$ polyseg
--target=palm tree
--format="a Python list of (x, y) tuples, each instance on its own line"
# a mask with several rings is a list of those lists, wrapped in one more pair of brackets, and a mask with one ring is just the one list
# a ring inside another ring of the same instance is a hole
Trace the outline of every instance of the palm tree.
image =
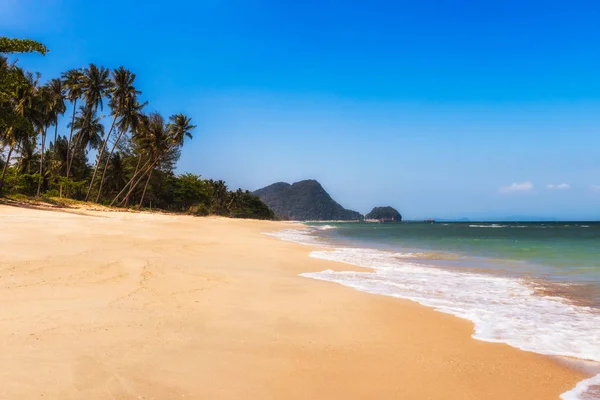
[(172, 135), (174, 141), (177, 146), (182, 147), (186, 137), (190, 139), (193, 139), (191, 132), (196, 126), (191, 124), (191, 119), (183, 114), (179, 113), (180, 114), (173, 115), (169, 117), (170, 122), (169, 127), (172, 131), (171, 135)]
[[(131, 195), (143, 177), (148, 177), (145, 188), (146, 190), (151, 175), (154, 168), (169, 152), (175, 145), (172, 134), (173, 132), (165, 122), (163, 117), (157, 113), (153, 113), (147, 116), (143, 116), (140, 120), (140, 138), (138, 139), (140, 148), (147, 158), (146, 162), (140, 169), (137, 174), (132, 177), (126, 186), (113, 200), (112, 205), (117, 200), (127, 187), (130, 187), (125, 198), (120, 202), (123, 203), (127, 197)], [(142, 205), (145, 194), (145, 189), (140, 202)]]
[[(107, 136), (98, 155), (95, 167), (85, 200), (88, 201), (91, 190), (93, 186), (98, 168), (116, 122), (117, 118), (124, 116), (127, 107), (131, 107), (137, 103), (137, 96), (141, 93), (133, 85), (136, 76), (122, 66), (112, 72), (112, 88), (109, 92), (110, 101), (109, 104), (112, 110), (113, 118), (112, 123)], [(105, 172), (111, 156), (121, 137), (124, 131), (119, 128), (119, 134), (114, 144), (110, 154), (106, 162), (104, 170)], [(100, 196), (100, 188), (96, 201), (98, 201)], [(101, 181), (101, 183), (104, 177), (104, 172)]]
[[(150, 148), (160, 153), (155, 156), (158, 161), (173, 151), (182, 147), (186, 137), (192, 139), (191, 131), (197, 126), (191, 125), (191, 118), (181, 114), (172, 115), (169, 119), (170, 123), (165, 126), (160, 115), (154, 115), (154, 121), (151, 120), (147, 132), (150, 142)], [(154, 169), (151, 168), (146, 181), (142, 195), (140, 200), (139, 207), (142, 207), (145, 194)]]
[(109, 161), (109, 165), (107, 171), (107, 188), (110, 192), (114, 193), (119, 191), (127, 181), (126, 177), (124, 160), (122, 156), (121, 152), (117, 151), (110, 157)]
[(24, 73), (18, 68), (13, 66), (15, 72), (22, 78), (23, 84), (16, 88), (15, 97), (9, 100), (12, 115), (3, 135), (2, 141), (9, 146), (9, 152), (0, 177), (0, 191), (4, 184), (5, 175), (11, 159), (15, 146), (23, 141), (33, 130), (33, 122), (38, 122), (40, 117), (38, 103), (38, 90), (39, 74)]
[(89, 67), (83, 70), (82, 87), (82, 96), (86, 105), (86, 109), (89, 113), (89, 116), (96, 113), (99, 106), (102, 111), (103, 109), (103, 98), (113, 89), (113, 84), (110, 78), (110, 71), (104, 67), (98, 67), (94, 64), (90, 64)]
[(21, 143), (27, 139), (28, 130), (21, 126), (17, 125), (5, 131), (3, 137), (0, 137), (0, 143), (9, 147), (7, 157), (2, 167), (2, 172), (0, 176), (0, 192), (4, 184), (5, 177), (13, 152), (15, 149), (16, 145)]
[[(90, 64), (88, 68), (86, 68), (82, 71), (80, 87), (81, 91), (81, 97), (84, 99), (85, 106), (79, 110), (83, 110), (82, 116), (84, 120), (93, 120), (99, 107), (103, 111), (103, 99), (112, 88), (112, 83), (109, 77), (109, 70), (103, 67), (98, 67), (94, 64)], [(82, 136), (75, 139), (75, 143), (73, 147), (73, 153), (75, 153), (81, 145), (77, 139), (81, 139)], [(67, 174), (68, 176), (72, 165), (72, 158), (67, 168)], [(86, 124), (84, 121), (80, 124)], [(83, 146), (84, 149), (88, 146)]]
[(62, 80), (57, 78), (53, 78), (48, 84), (49, 89), (51, 94), (53, 105), (53, 112), (55, 119), (53, 122), (55, 128), (54, 137), (54, 142), (56, 142), (58, 133), (58, 117), (66, 112), (65, 95), (65, 87)]
[[(61, 79), (52, 79), (49, 83), (41, 88), (38, 94), (38, 99), (39, 115), (38, 119), (39, 131), (41, 135), (41, 157), (39, 174), (43, 178), (43, 172), (45, 149), (47, 130), (51, 125), (55, 125), (54, 141), (57, 141), (58, 117), (63, 114), (66, 110), (64, 99), (64, 91)], [(43, 179), (41, 177), (38, 183), (37, 196), (40, 195), (41, 186)]]
[(228, 191), (227, 186), (223, 180), (215, 181), (211, 180), (208, 182), (212, 185), (213, 208), (213, 212), (220, 215), (226, 213), (227, 209)]
[(41, 136), (41, 147), (40, 160), (38, 184), (36, 196), (40, 196), (41, 187), (43, 179), (43, 173), (44, 157), (46, 136), (48, 127), (56, 120), (54, 113), (54, 101), (50, 86), (43, 86), (39, 91), (37, 98), (37, 106), (39, 107), (38, 116), (36, 123), (38, 132)]
[(73, 128), (75, 132), (75, 141), (80, 144), (79, 149), (84, 152), (89, 148), (96, 149), (101, 145), (104, 134), (104, 126), (101, 122), (103, 116), (97, 116), (93, 114), (89, 117), (87, 107), (82, 106), (74, 121), (73, 125), (69, 124), (69, 127)]
[[(72, 69), (62, 74), (62, 78), (65, 89), (66, 99), (73, 103), (73, 109), (71, 121), (69, 125), (71, 127), (68, 142), (66, 164), (66, 175), (65, 173), (67, 183), (69, 179), (70, 167), (70, 153), (75, 119), (78, 99), (82, 96), (83, 72), (78, 69)], [(62, 196), (62, 189), (61, 194)]]

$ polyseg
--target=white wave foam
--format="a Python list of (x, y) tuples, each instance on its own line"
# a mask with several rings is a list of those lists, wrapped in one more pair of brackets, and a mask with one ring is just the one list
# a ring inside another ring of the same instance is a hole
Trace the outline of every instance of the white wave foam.
[[(504, 277), (440, 269), (410, 262), (405, 255), (371, 249), (349, 248), (340, 248), (326, 251), (312, 251), (312, 257), (372, 268), (374, 272), (336, 272), (331, 270), (301, 275), (306, 277), (334, 282), (366, 292), (413, 300), (442, 312), (448, 313), (475, 322), (474, 338), (484, 341), (505, 343), (521, 349), (548, 355), (564, 356), (600, 362), (600, 315), (593, 308), (574, 305), (561, 298), (536, 295), (533, 288), (523, 280)], [(564, 400), (587, 399), (584, 394), (588, 387), (599, 382), (600, 375), (579, 384), (575, 389), (562, 395)]]
[(319, 230), (326, 230), (337, 229), (337, 227), (336, 226), (328, 225), (325, 225), (321, 226), (314, 226)]
[(560, 398), (564, 400), (594, 400), (599, 399), (589, 392), (593, 387), (600, 387), (600, 375), (596, 375), (588, 379), (582, 381), (577, 384), (575, 388), (569, 391), (562, 394)]
[(265, 233), (266, 235), (273, 236), (285, 241), (288, 241), (306, 245), (317, 245), (321, 247), (328, 247), (328, 245), (318, 237), (314, 234), (316, 230), (312, 227), (307, 227), (302, 229), (288, 229), (271, 233)]
[(473, 224), (474, 225), (469, 225), (469, 227), (474, 228), (502, 228), (507, 227), (506, 225), (492, 224), (485, 225), (481, 225)]

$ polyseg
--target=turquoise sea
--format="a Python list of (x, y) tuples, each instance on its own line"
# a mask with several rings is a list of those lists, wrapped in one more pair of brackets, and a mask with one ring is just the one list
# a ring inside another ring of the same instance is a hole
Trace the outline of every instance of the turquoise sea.
[(302, 274), (308, 278), (330, 281), (370, 293), (410, 299), (440, 311), (473, 321), (475, 327), (474, 338), (485, 341), (505, 343), (524, 350), (577, 360), (589, 367), (592, 376), (561, 396), (566, 400), (600, 399), (600, 222), (496, 223), (339, 223), (329, 222), (311, 224), (277, 233), (279, 238), (319, 247), (310, 253), (312, 257), (365, 267), (365, 272), (333, 270)]
[[(320, 236), (334, 242), (415, 254), (415, 262), (421, 259), (423, 263), (460, 269), (468, 269), (495, 274), (505, 274), (517, 277), (529, 277), (540, 283), (548, 283), (548, 289), (600, 309), (600, 222), (558, 222), (536, 223), (511, 222), (485, 223), (471, 222), (467, 223), (403, 223), (397, 224), (341, 223), (335, 224), (335, 228), (318, 231)], [(334, 226), (331, 224), (313, 224), (313, 226)]]

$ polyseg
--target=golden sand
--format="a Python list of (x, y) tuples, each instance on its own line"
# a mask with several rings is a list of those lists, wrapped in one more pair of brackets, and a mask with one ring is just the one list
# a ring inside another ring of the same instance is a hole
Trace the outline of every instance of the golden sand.
[(472, 340), (473, 325), (408, 301), (363, 293), (330, 283), (299, 277), (298, 273), (349, 267), (307, 257), (310, 248), (260, 234), (286, 226), (278, 223), (135, 213), (46, 211), (0, 206), (0, 400), (46, 399), (394, 399), (446, 399), (469, 400), (518, 399), (555, 400), (584, 376), (549, 358), (500, 345)]

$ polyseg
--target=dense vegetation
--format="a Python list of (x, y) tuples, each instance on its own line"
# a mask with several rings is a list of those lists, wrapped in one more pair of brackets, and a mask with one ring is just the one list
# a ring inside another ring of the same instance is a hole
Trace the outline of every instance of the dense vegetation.
[(402, 222), (402, 217), (400, 213), (395, 209), (389, 206), (384, 207), (377, 207), (373, 208), (371, 212), (369, 212), (364, 218), (371, 219), (377, 219), (392, 220), (398, 222)]
[(363, 216), (359, 213), (355, 211), (345, 209), (331, 198), (330, 196), (316, 180), (304, 180), (291, 185), (283, 182), (276, 183), (253, 192), (274, 211), (279, 218), (291, 220), (315, 221), (332, 220), (362, 220)]
[[(112, 70), (92, 64), (84, 68), (71, 69), (41, 85), (40, 75), (25, 71), (6, 57), (8, 53), (37, 52), (43, 55), (48, 51), (44, 45), (30, 40), (0, 38), (0, 195), (15, 194), (28, 196), (65, 197), (116, 206), (154, 207), (172, 211), (189, 212), (201, 215), (214, 214), (236, 217), (273, 219), (274, 214), (266, 205), (248, 191), (230, 192), (223, 181), (205, 180), (194, 174), (175, 175), (174, 169), (186, 139), (191, 139), (195, 127), (187, 115), (175, 114), (165, 118), (156, 112), (146, 112), (147, 102), (140, 100), (141, 92), (135, 88), (136, 75), (122, 66)], [(88, 157), (91, 150), (95, 159), (90, 161)]]

